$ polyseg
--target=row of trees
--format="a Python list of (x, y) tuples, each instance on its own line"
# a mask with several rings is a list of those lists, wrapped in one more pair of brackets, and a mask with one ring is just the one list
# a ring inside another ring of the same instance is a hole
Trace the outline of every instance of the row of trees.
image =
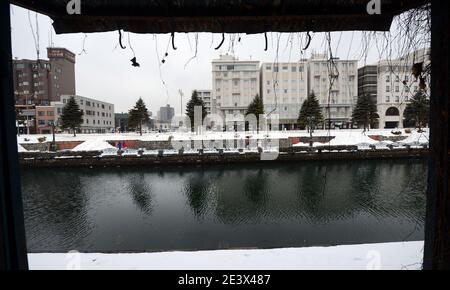
[[(416, 127), (420, 129), (426, 126), (429, 120), (429, 101), (424, 92), (420, 91), (411, 99), (404, 112), (404, 124), (408, 127)], [(352, 115), (352, 122), (362, 127), (366, 130), (375, 124), (379, 118), (375, 101), (367, 95), (359, 97)], [(323, 123), (324, 119), (320, 105), (314, 93), (311, 93), (304, 102), (299, 113), (298, 123), (300, 127), (304, 128), (315, 127)], [(74, 98), (75, 97), (71, 97), (64, 108), (61, 117), (61, 128), (64, 130), (72, 130), (75, 136), (83, 122), (83, 114)], [(134, 129), (142, 135), (142, 129), (144, 124), (149, 121), (149, 112), (142, 98), (139, 98), (134, 107), (129, 110), (129, 116), (128, 125), (130, 129)], [(194, 113), (195, 107), (202, 107), (202, 119), (206, 119), (207, 113), (206, 106), (195, 90), (186, 106), (186, 114), (191, 123), (191, 130), (194, 130)], [(246, 110), (246, 115), (252, 114), (258, 117), (265, 113), (262, 98), (257, 94)], [(259, 129), (259, 118), (257, 118), (257, 125)]]
[[(426, 95), (423, 91), (418, 91), (413, 97), (406, 107), (404, 114), (404, 124), (408, 127), (417, 127), (419, 130), (427, 125), (429, 120), (429, 101)], [(376, 124), (378, 122), (379, 118), (376, 102), (370, 95), (363, 95), (358, 98), (357, 103), (352, 114), (352, 122), (363, 128), (365, 131)], [(304, 102), (299, 113), (298, 123), (300, 127), (305, 128), (312, 126), (316, 127), (324, 122), (322, 111), (320, 104), (314, 93), (311, 93)], [(257, 95), (248, 107), (246, 115), (251, 114), (258, 116), (264, 113), (264, 107), (262, 98)]]

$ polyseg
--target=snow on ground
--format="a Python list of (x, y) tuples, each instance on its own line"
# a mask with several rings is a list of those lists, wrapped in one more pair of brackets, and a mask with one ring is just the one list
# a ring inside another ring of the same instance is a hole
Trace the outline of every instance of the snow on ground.
[(28, 152), (24, 147), (19, 144), (17, 144), (18, 146), (18, 151), (19, 153)]
[(72, 253), (66, 254), (28, 254), (30, 270), (57, 270), (72, 269), (95, 270), (231, 270), (303, 270), (307, 269), (326, 270), (420, 270), (422, 266), (424, 242), (405, 242), (403, 243), (373, 244), (330, 247), (324, 248), (295, 248), (264, 250), (229, 250), (217, 251), (183, 252), (142, 253), (134, 254), (83, 254)]
[(414, 131), (409, 137), (398, 143), (402, 144), (415, 146), (419, 146), (424, 144), (428, 144), (429, 142), (429, 134), (427, 131), (422, 133), (420, 133), (416, 131)]
[(98, 139), (92, 139), (86, 141), (72, 149), (72, 151), (80, 152), (89, 151), (100, 151), (110, 149), (114, 149), (114, 146), (113, 146), (106, 142), (102, 140)]
[[(261, 132), (208, 132), (199, 135), (191, 133), (178, 132), (176, 133), (151, 133), (141, 136), (135, 133), (117, 134), (80, 134), (75, 137), (70, 134), (60, 134), (56, 135), (56, 141), (86, 141), (74, 150), (76, 151), (83, 151), (111, 149), (112, 146), (105, 141), (126, 141), (130, 140), (143, 141), (166, 141), (171, 140), (178, 141), (201, 140), (236, 140), (244, 142), (247, 139), (256, 140), (294, 138), (309, 137), (310, 135), (305, 131), (265, 131)], [(391, 130), (374, 130), (364, 133), (360, 130), (318, 130), (312, 135), (318, 137), (335, 137), (331, 142), (325, 144), (319, 143), (313, 144), (316, 146), (330, 145), (334, 146), (353, 145), (357, 145), (362, 148), (372, 145), (379, 147), (385, 147), (390, 143), (389, 141), (379, 142), (374, 140), (368, 136), (395, 137)], [(415, 131), (409, 135), (403, 131), (402, 135), (406, 140), (397, 143), (401, 145), (420, 145), (428, 143), (429, 133), (418, 133)], [(23, 135), (18, 137), (18, 143), (21, 144), (39, 143), (38, 138), (43, 137), (47, 137), (47, 141), (53, 138), (49, 135)], [(295, 146), (306, 146), (309, 144), (298, 144)]]

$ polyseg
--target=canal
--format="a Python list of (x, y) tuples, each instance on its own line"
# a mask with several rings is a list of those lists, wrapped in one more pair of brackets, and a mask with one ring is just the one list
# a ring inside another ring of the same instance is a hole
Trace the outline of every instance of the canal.
[(221, 249), (299, 247), (424, 240), (425, 197), (427, 176), (427, 164), (425, 160), (410, 160), (327, 162), (309, 162), (195, 167), (195, 166), (148, 168), (76, 169), (28, 169), (22, 171), (22, 183), (27, 240), (29, 252), (64, 252), (75, 250), (82, 252), (142, 252), (174, 250), (204, 250)]

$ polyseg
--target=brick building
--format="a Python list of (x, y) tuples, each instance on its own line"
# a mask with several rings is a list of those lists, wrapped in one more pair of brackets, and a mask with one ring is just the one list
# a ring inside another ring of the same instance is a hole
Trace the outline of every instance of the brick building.
[(75, 80), (75, 54), (64, 48), (55, 48), (51, 47), (46, 49), (49, 60), (30, 60), (26, 59), (18, 60), (13, 60), (13, 78), (15, 99), (17, 105), (33, 104), (41, 106), (48, 106), (53, 101), (59, 101), (61, 95), (74, 95), (76, 91)]

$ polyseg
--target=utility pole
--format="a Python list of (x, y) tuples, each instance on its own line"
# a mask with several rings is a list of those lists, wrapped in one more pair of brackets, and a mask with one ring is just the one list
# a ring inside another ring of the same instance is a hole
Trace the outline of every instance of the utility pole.
[(180, 88), (179, 91), (181, 104), (180, 111), (181, 112), (180, 116), (183, 116), (183, 100), (184, 94), (182, 90)]

